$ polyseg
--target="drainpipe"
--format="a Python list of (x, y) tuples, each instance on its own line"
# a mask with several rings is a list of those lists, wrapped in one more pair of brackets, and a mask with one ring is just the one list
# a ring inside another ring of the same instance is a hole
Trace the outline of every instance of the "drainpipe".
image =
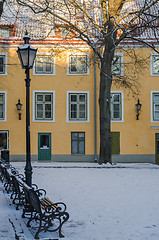
[(97, 115), (96, 100), (96, 56), (94, 52), (94, 159), (96, 163), (97, 161)]

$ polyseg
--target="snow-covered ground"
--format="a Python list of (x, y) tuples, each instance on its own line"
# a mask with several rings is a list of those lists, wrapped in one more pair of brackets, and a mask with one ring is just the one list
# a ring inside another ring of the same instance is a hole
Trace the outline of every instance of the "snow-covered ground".
[[(75, 164), (71, 163), (34, 163), (33, 164), (33, 182), (37, 184), (39, 188), (43, 188), (47, 191), (47, 195), (53, 202), (62, 201), (66, 203), (70, 218), (63, 226), (63, 232), (65, 236), (65, 240), (159, 240), (159, 168), (157, 165), (145, 164), (117, 164), (112, 167), (103, 165), (102, 166), (92, 163), (79, 163)], [(17, 168), (19, 172), (23, 173), (25, 164), (16, 162), (12, 164)], [(41, 233), (43, 237), (46, 235)]]

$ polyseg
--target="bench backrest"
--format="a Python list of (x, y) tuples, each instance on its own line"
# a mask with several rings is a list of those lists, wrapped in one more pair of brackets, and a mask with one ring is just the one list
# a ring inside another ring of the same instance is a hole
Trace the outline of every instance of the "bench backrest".
[(18, 181), (14, 175), (12, 177), (12, 182), (14, 189), (17, 194), (20, 194), (21, 190), (20, 192), (20, 189)]
[(37, 212), (40, 214), (42, 214), (41, 208), (41, 204), (39, 198), (36, 193), (33, 189), (30, 189), (28, 192), (30, 203), (31, 205), (35, 210)]

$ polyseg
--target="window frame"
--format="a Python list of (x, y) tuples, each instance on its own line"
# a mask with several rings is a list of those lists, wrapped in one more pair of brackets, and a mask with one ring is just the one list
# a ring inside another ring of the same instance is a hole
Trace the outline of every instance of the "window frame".
[(124, 76), (123, 62), (123, 53), (116, 53), (115, 52), (114, 57), (119, 56), (121, 59), (121, 64), (120, 68), (121, 66), (120, 73), (121, 74), (113, 74), (113, 71), (112, 74), (114, 77), (117, 76), (115, 77)]
[[(123, 91), (111, 91), (111, 95), (114, 94), (120, 94), (120, 105), (121, 111), (120, 112), (121, 118), (119, 119), (112, 119), (112, 116), (111, 118), (111, 122), (124, 122), (124, 102)], [(111, 103), (111, 106), (110, 107), (112, 112), (112, 101)]]
[(43, 57), (47, 57), (47, 56), (52, 58), (53, 59), (52, 66), (53, 70), (52, 73), (47, 73), (46, 71), (41, 73), (37, 73), (36, 70), (36, 59), (35, 57), (35, 61), (33, 67), (33, 75), (42, 76), (54, 76), (55, 74), (55, 53), (52, 54), (44, 52), (40, 52), (38, 53), (37, 53), (36, 57)]
[[(34, 90), (33, 93), (33, 122), (55, 122), (55, 91), (43, 90)], [(41, 94), (50, 94), (48, 93), (52, 94), (52, 109), (51, 107), (52, 115), (52, 119), (36, 119), (36, 96), (38, 93)]]
[(0, 58), (2, 56), (4, 59), (4, 63), (5, 61), (4, 66), (4, 73), (1, 73), (0, 71), (0, 76), (6, 76), (7, 74), (7, 53), (1, 52), (0, 53)]
[[(71, 132), (71, 154), (72, 155), (85, 155), (85, 132), (81, 131), (83, 132), (76, 132), (75, 131)], [(77, 151), (78, 149), (77, 153), (73, 153), (72, 150), (72, 144), (73, 140), (75, 142), (76, 141), (78, 143), (77, 146)], [(84, 153), (79, 153), (79, 142), (84, 142)], [(74, 140), (72, 138), (73, 138), (72, 135), (73, 133), (77, 133), (78, 135), (78, 136), (77, 140)], [(80, 140), (79, 137), (79, 133), (83, 133), (84, 135), (84, 140)]]
[(154, 117), (154, 99), (153, 101), (154, 97), (155, 94), (159, 96), (159, 91), (151, 91), (151, 122), (155, 122), (158, 123), (159, 122), (159, 118), (157, 121)]
[[(71, 53), (67, 53), (67, 75), (73, 76), (80, 75), (89, 75), (89, 53), (87, 52), (79, 52), (73, 53), (69, 52)], [(87, 67), (86, 65), (87, 72), (85, 73), (70, 73), (70, 56), (87, 56)]]
[[(67, 113), (66, 122), (74, 123), (78, 123), (89, 122), (89, 113), (90, 115), (89, 110), (89, 91), (67, 91)], [(86, 96), (86, 119), (82, 120), (83, 119), (79, 119), (75, 120), (76, 119), (71, 120), (70, 117), (70, 103), (69, 98), (70, 100), (70, 94), (78, 94), (76, 95), (85, 94)]]
[(0, 119), (0, 122), (6, 122), (7, 118), (7, 92), (5, 91), (0, 91), (0, 94), (4, 94), (4, 108), (3, 106), (4, 110), (4, 118), (2, 119)]
[(159, 76), (159, 73), (153, 73), (153, 56), (158, 56), (159, 58), (159, 54), (155, 53), (151, 53), (150, 58), (150, 75), (153, 76)]

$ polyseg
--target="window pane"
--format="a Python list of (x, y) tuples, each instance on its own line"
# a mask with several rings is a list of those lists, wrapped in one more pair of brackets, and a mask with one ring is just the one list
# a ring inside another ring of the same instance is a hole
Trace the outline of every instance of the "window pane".
[(78, 138), (78, 134), (76, 133), (72, 133), (72, 140), (77, 140)]
[(48, 94), (50, 95), (45, 95), (45, 101), (50, 102), (51, 102), (51, 96), (53, 95)]
[(37, 110), (43, 110), (43, 105), (41, 104), (37, 104)]
[(155, 55), (153, 56), (152, 57), (152, 62), (153, 74), (158, 74), (159, 72), (159, 55)]
[(84, 154), (84, 141), (79, 141), (79, 154)]
[(51, 118), (51, 104), (45, 104), (45, 118)]
[(4, 61), (4, 56), (1, 56), (0, 59), (0, 71), (1, 75), (3, 73), (5, 73), (5, 67), (4, 69), (5, 64), (4, 66), (5, 59)]
[(159, 112), (155, 112), (154, 115), (154, 117), (155, 119), (159, 119)]
[(71, 73), (75, 72), (76, 74), (77, 70), (77, 67), (75, 65), (71, 65), (70, 70), (70, 72), (73, 72)]
[(113, 101), (115, 102), (119, 102), (120, 100), (120, 95), (118, 94), (114, 94), (113, 97)]
[(80, 57), (82, 56), (78, 57), (78, 64), (77, 65), (78, 73), (86, 73), (87, 71), (87, 65), (86, 56), (84, 56)]
[(38, 104), (36, 105), (37, 107), (37, 118), (38, 118), (42, 119), (43, 117), (43, 104)]
[(7, 132), (0, 132), (0, 149), (7, 149)]
[(77, 102), (77, 95), (71, 95), (71, 102)]
[(44, 146), (49, 148), (49, 135), (41, 135), (40, 138), (40, 148), (44, 147)]
[(80, 104), (79, 107), (79, 118), (85, 119), (85, 104)]
[(159, 103), (159, 95), (156, 95), (155, 93), (154, 98), (154, 102), (155, 102)]
[(85, 136), (85, 134), (83, 133), (79, 133), (79, 140), (84, 140)]
[(112, 74), (115, 75), (121, 75), (121, 56), (114, 56), (112, 64)]
[(75, 104), (71, 104), (71, 118), (77, 118), (77, 105)]
[(0, 119), (3, 119), (3, 104), (0, 104)]
[(0, 102), (3, 103), (4, 95), (2, 94), (0, 94)]
[(81, 102), (85, 102), (86, 100), (86, 95), (79, 95), (79, 101)]
[(43, 101), (43, 95), (41, 94), (42, 95), (37, 94), (37, 101)]
[(39, 72), (43, 72), (44, 69), (43, 64), (43, 59), (40, 57), (36, 57), (36, 61), (35, 66), (37, 74)]
[(77, 56), (70, 56), (70, 60), (71, 66), (72, 64), (75, 65), (77, 64)]
[(52, 64), (49, 62), (47, 62), (46, 65), (46, 72), (51, 73), (52, 73)]
[(119, 112), (115, 111), (114, 112), (114, 117), (113, 115), (114, 119), (120, 119), (120, 115)]
[(78, 146), (77, 148), (78, 144), (77, 146), (77, 141), (72, 141), (72, 154), (74, 154), (78, 153)]
[(155, 104), (155, 111), (159, 110), (159, 105)]
[(120, 105), (118, 104), (114, 104), (113, 107), (113, 111), (119, 111), (120, 109)]

